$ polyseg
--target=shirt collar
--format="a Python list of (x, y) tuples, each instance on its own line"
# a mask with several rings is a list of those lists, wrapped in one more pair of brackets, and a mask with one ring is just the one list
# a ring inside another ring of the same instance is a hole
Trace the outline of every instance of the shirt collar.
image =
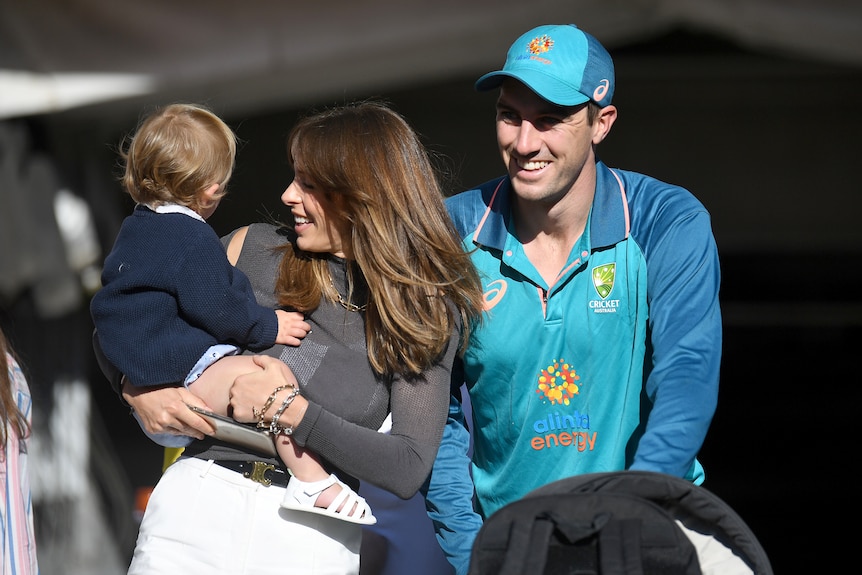
[[(630, 230), (628, 207), (624, 185), (620, 175), (597, 160), (597, 178), (596, 191), (591, 209), (590, 228), (591, 250), (613, 245), (627, 238)], [(503, 251), (508, 233), (507, 227), (511, 214), (512, 195), (511, 182), (508, 177), (503, 177), (495, 184), (484, 189), (486, 211), (474, 234), (474, 243)]]
[(196, 212), (188, 207), (172, 203), (165, 204), (160, 204), (156, 205), (148, 204), (142, 204), (159, 214), (172, 213), (180, 213), (194, 218), (203, 222), (205, 222), (204, 218)]

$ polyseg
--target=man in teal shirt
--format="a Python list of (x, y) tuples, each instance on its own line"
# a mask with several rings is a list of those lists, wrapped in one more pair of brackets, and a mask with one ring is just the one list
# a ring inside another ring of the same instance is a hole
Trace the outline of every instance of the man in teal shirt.
[[(596, 39), (572, 25), (550, 25), (532, 29), (514, 41), (503, 69), (483, 75), (475, 84), (479, 91), (499, 89), (496, 118), (497, 140), (508, 174), (448, 199), (448, 209), (484, 281), (486, 305), (485, 324), (474, 333), (462, 364), (472, 407), (474, 452), (472, 462), (478, 513), (483, 518), (546, 483), (578, 474), (634, 469), (659, 472), (703, 482), (703, 471), (696, 458), (716, 408), (722, 333), (718, 296), (720, 279), (719, 263), (709, 215), (701, 203), (685, 189), (633, 172), (609, 168), (596, 156), (596, 146), (606, 138), (618, 115), (611, 102), (615, 85), (612, 58)], [(481, 520), (464, 514), (473, 490), (452, 471), (465, 464), (467, 439), (459, 403), (453, 399), (450, 424), (426, 493), (429, 515), (436, 521), (441, 545), (459, 573), (466, 573), (469, 550)]]

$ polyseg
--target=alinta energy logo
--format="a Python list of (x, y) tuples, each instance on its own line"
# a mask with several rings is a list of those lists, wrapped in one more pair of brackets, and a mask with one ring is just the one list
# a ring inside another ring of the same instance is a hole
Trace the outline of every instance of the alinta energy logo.
[(581, 386), (580, 377), (573, 366), (561, 358), (551, 362), (547, 367), (541, 370), (535, 392), (543, 397), (543, 402), (560, 408), (548, 412), (546, 416), (534, 421), (533, 429), (536, 434), (531, 440), (531, 447), (535, 450), (551, 449), (557, 447), (573, 447), (581, 452), (595, 449), (597, 432), (590, 432), (589, 415), (571, 407), (571, 400), (580, 393)]
[(597, 266), (592, 269), (592, 279), (594, 287), (601, 300), (590, 300), (589, 305), (592, 310), (596, 313), (616, 313), (620, 304), (620, 299), (607, 299), (613, 291), (615, 280), (616, 263), (609, 263)]

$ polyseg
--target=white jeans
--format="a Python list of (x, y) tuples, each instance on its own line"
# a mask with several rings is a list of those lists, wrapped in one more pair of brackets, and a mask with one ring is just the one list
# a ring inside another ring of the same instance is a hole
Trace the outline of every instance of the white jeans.
[(362, 530), (358, 525), (315, 514), (281, 509), (280, 505), (285, 489), (275, 486), (264, 486), (211, 462), (194, 458), (182, 458), (168, 468), (154, 489), (141, 524), (129, 575), (341, 575), (358, 574)]

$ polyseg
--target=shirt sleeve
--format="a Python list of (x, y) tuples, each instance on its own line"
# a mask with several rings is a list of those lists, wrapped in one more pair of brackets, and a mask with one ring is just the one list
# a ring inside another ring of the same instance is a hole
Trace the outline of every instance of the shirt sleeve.
[(689, 211), (669, 222), (658, 222), (654, 229), (662, 230), (647, 250), (650, 338), (647, 352), (652, 354), (652, 369), (646, 381), (645, 392), (651, 407), (644, 434), (640, 440), (631, 468), (665, 473), (690, 479), (696, 464), (695, 458), (704, 440), (717, 404), (722, 338), (722, 329), (718, 295), (720, 280), (719, 260), (708, 214), (703, 208)]
[[(6, 554), (6, 572), (29, 574), (38, 573), (34, 524), (34, 514), (29, 475), (27, 437), (19, 437), (15, 425), (7, 422), (5, 456), (0, 463), (0, 487), (5, 495), (0, 500), (0, 539)], [(24, 417), (28, 424), (32, 424), (32, 398), (27, 381), (19, 365), (12, 356), (7, 354), (8, 370), (12, 394), (18, 409)]]
[(420, 488), (430, 473), (440, 443), (447, 417), (451, 370), (459, 342), (459, 334), (456, 328), (440, 358), (420, 377), (408, 381), (398, 377), (394, 379), (390, 393), (390, 408), (392, 416), (392, 430), (387, 434), (351, 423), (311, 402), (293, 437), (298, 444), (317, 453), (345, 472), (387, 490), (404, 499), (412, 497)]
[(449, 414), (441, 443), (431, 474), (421, 490), (425, 498), (427, 513), (432, 522), (437, 540), (446, 558), (454, 568), (457, 575), (468, 574), (472, 545), (483, 523), (480, 515), (474, 511), (473, 503), (474, 487), (470, 471), (471, 461), (469, 455), (470, 439), (464, 412), (458, 397), (454, 393), (450, 399)]
[(213, 336), (218, 342), (235, 344), (256, 351), (264, 350), (274, 345), (278, 327), (274, 310), (258, 304), (248, 277), (228, 261), (221, 242), (213, 232), (212, 237), (202, 233), (195, 247), (187, 249), (181, 265), (175, 270), (180, 310), (189, 318), (190, 322), (201, 327)]

